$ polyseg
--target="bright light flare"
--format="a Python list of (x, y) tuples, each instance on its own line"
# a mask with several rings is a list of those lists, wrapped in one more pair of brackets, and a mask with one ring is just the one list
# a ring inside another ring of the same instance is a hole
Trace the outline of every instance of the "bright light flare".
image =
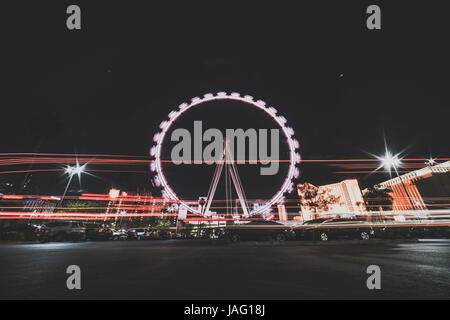
[(83, 172), (84, 174), (86, 166), (87, 165), (80, 166), (77, 162), (76, 166), (69, 166), (65, 169), (65, 173), (69, 174), (71, 177), (75, 175), (78, 175), (79, 178)]
[(399, 154), (395, 155), (393, 155), (390, 151), (386, 151), (385, 155), (380, 157), (378, 155), (377, 158), (381, 163), (377, 170), (381, 168), (383, 168), (390, 173), (391, 173), (393, 168), (396, 172), (398, 168), (402, 166), (402, 159), (398, 156), (401, 156)]
[(432, 166), (436, 165), (437, 161), (436, 163), (436, 159), (431, 158), (429, 159), (424, 163), (430, 166)]
[(114, 199), (118, 198), (120, 194), (120, 190), (116, 189), (112, 188), (114, 189), (111, 189), (109, 193), (109, 197), (112, 199)]

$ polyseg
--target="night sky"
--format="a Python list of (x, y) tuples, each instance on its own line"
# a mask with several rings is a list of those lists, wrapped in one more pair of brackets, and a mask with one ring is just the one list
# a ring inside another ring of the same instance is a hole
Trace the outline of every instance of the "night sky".
[[(384, 153), (384, 136), (395, 153), (403, 150), (406, 157), (449, 157), (450, 81), (450, 39), (447, 1), (390, 1), (386, 2), (344, 1), (308, 1), (296, 6), (255, 1), (245, 5), (222, 1), (212, 1), (190, 7), (172, 2), (160, 7), (151, 1), (47, 1), (12, 2), (2, 3), (0, 67), (0, 152), (32, 152), (34, 140), (32, 126), (36, 119), (57, 118), (62, 122), (62, 131), (42, 143), (38, 152), (60, 153), (117, 154), (147, 156), (159, 124), (180, 103), (205, 93), (223, 91), (249, 94), (277, 107), (294, 129), (301, 146), (301, 154), (304, 159), (368, 158), (368, 153), (379, 154)], [(365, 185), (385, 179), (382, 174), (371, 177), (332, 175), (330, 168), (304, 165), (300, 180), (320, 184), (356, 177)], [(132, 187), (151, 188), (148, 174), (110, 175), (87, 179), (85, 187), (93, 191), (103, 191), (119, 179), (128, 181)], [(82, 31), (69, 31), (66, 27), (66, 7), (70, 4), (80, 5), (82, 12)], [(369, 4), (379, 4), (382, 11), (382, 30), (371, 31), (366, 28), (366, 9)], [(60, 191), (62, 184), (60, 176), (39, 175), (42, 193)], [(20, 179), (17, 175), (0, 176), (0, 181)], [(220, 123), (234, 129), (235, 124)]]

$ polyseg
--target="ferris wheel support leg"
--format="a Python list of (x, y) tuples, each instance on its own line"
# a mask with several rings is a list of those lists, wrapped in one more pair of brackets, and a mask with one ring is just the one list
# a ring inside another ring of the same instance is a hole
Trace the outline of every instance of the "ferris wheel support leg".
[(210, 194), (208, 196), (207, 203), (205, 207), (204, 206), (204, 210), (202, 213), (204, 216), (208, 214), (210, 207), (216, 191), (218, 183), (220, 179), (221, 174), (223, 169), (224, 164), (222, 160), (220, 164), (219, 164), (214, 177)]
[(228, 167), (232, 179), (238, 196), (243, 212), (244, 217), (249, 217), (249, 214), (248, 209), (246, 203), (244, 199), (244, 196), (238, 180), (237, 173), (231, 168), (233, 167)]

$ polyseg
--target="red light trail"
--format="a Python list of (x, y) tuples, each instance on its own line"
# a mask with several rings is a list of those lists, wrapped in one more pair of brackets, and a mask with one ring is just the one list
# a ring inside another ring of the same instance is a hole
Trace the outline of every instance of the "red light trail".
[[(0, 153), (0, 166), (18, 166), (34, 164), (37, 165), (72, 165), (77, 163), (88, 164), (90, 166), (141, 166), (146, 169), (140, 170), (92, 169), (87, 169), (86, 172), (109, 173), (124, 173), (149, 174), (148, 167), (151, 161), (147, 156), (87, 154), (30, 153)], [(336, 171), (335, 174), (363, 174), (376, 173), (368, 170), (375, 170), (378, 166), (378, 159), (302, 159), (301, 164), (312, 164), (323, 165), (349, 171)], [(1, 174), (40, 173), (63, 172), (66, 168), (43, 168), (26, 170), (22, 169), (0, 171)], [(403, 168), (413, 170), (425, 167), (426, 158), (412, 158), (408, 159), (403, 159)], [(287, 163), (291, 160), (271, 160), (282, 163)], [(448, 161), (450, 158), (440, 158), (435, 161)], [(171, 160), (161, 160), (162, 163), (175, 163)], [(409, 172), (407, 169), (400, 172), (405, 173)], [(247, 163), (254, 160), (243, 160)], [(232, 162), (237, 162), (241, 160), (232, 160)], [(386, 172), (382, 170), (377, 172)]]
[[(79, 196), (67, 196), (63, 200), (76, 200), (91, 201), (92, 206), (82, 207), (68, 207), (60, 204), (55, 212), (46, 212), (48, 208), (37, 205), (33, 209), (43, 211), (37, 213), (25, 211), (19, 204), (13, 205), (13, 201), (22, 202), (33, 200), (40, 200), (52, 202), (60, 202), (61, 196), (21, 195), (6, 195), (0, 196), (0, 202), (9, 202), (5, 205), (0, 206), (0, 219), (86, 219), (86, 220), (127, 218), (138, 217), (176, 217), (177, 213), (162, 212), (173, 202), (149, 196), (136, 196), (132, 195), (122, 196), (117, 199), (111, 199), (108, 194), (83, 194)], [(28, 173), (62, 173), (66, 170), (66, 166), (80, 163), (89, 165), (85, 172), (96, 173), (119, 173), (150, 174), (149, 166), (151, 161), (150, 157), (144, 156), (88, 154), (29, 153), (0, 153), (0, 165), (10, 170), (0, 171), (0, 175)], [(323, 165), (341, 170), (333, 172), (337, 174), (360, 174), (385, 173), (385, 170), (375, 171), (379, 166), (377, 159), (302, 159), (302, 165)], [(402, 159), (402, 173), (407, 173), (409, 169), (414, 170), (426, 167), (426, 158)], [(225, 200), (213, 200), (211, 210), (224, 210), (232, 207), (224, 205)], [(201, 221), (208, 221), (233, 220), (230, 214), (220, 214), (220, 218), (205, 218)], [(298, 200), (292, 199), (286, 199), (286, 208), (293, 209), (298, 208)], [(434, 201), (440, 201), (440, 205), (448, 205), (450, 197), (433, 198)], [(30, 165), (31, 164), (40, 165), (35, 169), (25, 170), (19, 166)], [(108, 210), (117, 211), (119, 207), (128, 213), (106, 212)], [(189, 219), (201, 219), (196, 214), (189, 214)], [(140, 167), (135, 169), (120, 168), (120, 166), (131, 166)], [(194, 203), (198, 200), (183, 199), (183, 201)], [(450, 158), (440, 158), (435, 161), (448, 161)], [(172, 160), (161, 160), (165, 163), (172, 163)], [(49, 165), (58, 166), (51, 168), (44, 168)], [(276, 160), (280, 162), (289, 162), (289, 160)], [(113, 166), (110, 169), (100, 166)], [(256, 201), (265, 201), (262, 199), (252, 199)], [(249, 163), (252, 160), (244, 160)], [(120, 206), (117, 204), (120, 199)], [(245, 221), (251, 219), (241, 219)]]

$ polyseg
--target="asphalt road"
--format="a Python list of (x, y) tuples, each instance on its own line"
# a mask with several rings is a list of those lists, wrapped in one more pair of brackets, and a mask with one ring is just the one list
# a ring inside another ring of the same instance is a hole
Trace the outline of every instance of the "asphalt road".
[[(59, 243), (39, 244), (0, 244), (0, 299), (129, 299), (353, 299), (450, 299), (450, 243), (446, 243), (346, 242), (322, 244), (299, 244), (273, 245), (266, 243), (245, 243), (238, 245), (220, 245), (205, 241), (190, 241), (172, 240), (168, 241)], [(82, 272), (82, 289), (78, 291), (69, 291), (66, 286), (66, 268), (70, 265), (79, 265)], [(369, 291), (366, 285), (367, 275), (366, 270), (369, 265), (378, 265), (381, 269), (381, 290)]]

